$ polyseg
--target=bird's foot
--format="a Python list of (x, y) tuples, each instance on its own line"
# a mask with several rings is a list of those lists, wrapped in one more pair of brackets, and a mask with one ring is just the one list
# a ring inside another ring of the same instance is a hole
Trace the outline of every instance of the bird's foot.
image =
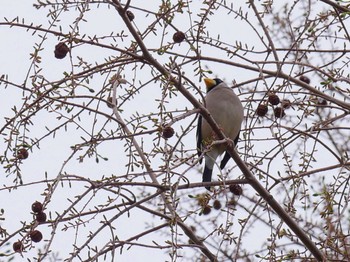
[(228, 145), (226, 146), (233, 147), (234, 147), (234, 143), (232, 139), (226, 138), (224, 139), (226, 144)]

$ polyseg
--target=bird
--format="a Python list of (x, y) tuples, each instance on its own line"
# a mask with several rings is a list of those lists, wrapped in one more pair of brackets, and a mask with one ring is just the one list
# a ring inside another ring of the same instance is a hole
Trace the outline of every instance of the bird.
[[(244, 118), (244, 112), (242, 104), (238, 97), (228, 85), (218, 78), (210, 79), (212, 78), (205, 78), (204, 80), (207, 91), (204, 101), (205, 101), (204, 105), (227, 138), (234, 140), (233, 141), (235, 146), (238, 141), (242, 123)], [(204, 182), (211, 182), (213, 169), (215, 163), (218, 156), (222, 155), (225, 152), (220, 165), (220, 169), (224, 168), (230, 158), (230, 154), (226, 150), (226, 145), (223, 143), (214, 145), (211, 148), (204, 156), (205, 164), (202, 180)], [(196, 136), (197, 136), (197, 152), (199, 157), (199, 162), (202, 163), (202, 158), (200, 157), (206, 146), (211, 144), (215, 139), (216, 135), (202, 115), (199, 115), (198, 120)], [(210, 191), (210, 187), (205, 187), (206, 189)]]

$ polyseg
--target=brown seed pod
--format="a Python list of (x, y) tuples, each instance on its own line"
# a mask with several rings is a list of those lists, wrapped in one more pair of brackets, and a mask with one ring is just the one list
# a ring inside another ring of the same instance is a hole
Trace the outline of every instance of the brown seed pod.
[(287, 99), (283, 99), (285, 100), (282, 100), (281, 104), (282, 106), (282, 108), (287, 109), (289, 109), (291, 106), (291, 101)]
[(308, 77), (301, 75), (303, 76), (300, 76), (299, 80), (308, 84), (310, 84), (311, 81), (310, 80)]
[(165, 126), (162, 131), (162, 137), (165, 139), (171, 138), (174, 134), (174, 129), (170, 126)]
[(173, 41), (176, 43), (181, 43), (185, 38), (185, 34), (183, 32), (179, 31), (175, 32), (177, 33), (174, 33), (173, 37)]
[(207, 205), (208, 206), (205, 206), (202, 210), (202, 214), (204, 215), (208, 215), (211, 211), (211, 207)]
[(285, 112), (283, 108), (279, 107), (276, 107), (274, 110), (274, 114), (276, 118), (281, 118), (285, 116)]
[(24, 160), (22, 159), (27, 159), (29, 155), (28, 151), (26, 150), (28, 149), (22, 148), (18, 150), (17, 153), (17, 159)]
[(319, 100), (318, 100), (317, 104), (319, 105), (326, 106), (327, 104), (327, 100), (323, 99)]
[(133, 21), (135, 17), (135, 15), (133, 14), (134, 13), (129, 10), (127, 10), (126, 13), (127, 16), (130, 21)]
[(33, 203), (31, 207), (31, 208), (34, 213), (38, 213), (42, 211), (43, 210), (43, 206), (42, 203), (41, 203), (38, 201), (37, 201)]
[(38, 223), (42, 223), (46, 222), (47, 216), (45, 212), (40, 212), (35, 215), (36, 220)]
[(220, 201), (216, 199), (213, 203), (213, 208), (217, 210), (221, 209), (222, 206)]
[(56, 58), (58, 59), (62, 59), (66, 56), (69, 51), (69, 47), (63, 42), (58, 43), (55, 47), (55, 49), (54, 53)]
[(13, 248), (14, 252), (16, 252), (20, 253), (24, 250), (24, 246), (22, 242), (20, 241), (15, 242), (13, 244)]
[(280, 100), (278, 96), (274, 93), (270, 93), (268, 96), (268, 102), (273, 105), (278, 105), (280, 102)]
[(38, 230), (33, 230), (35, 231), (32, 231), (29, 235), (32, 241), (38, 243), (36, 242), (40, 242), (41, 241), (43, 237), (42, 233)]
[(268, 106), (264, 104), (259, 104), (256, 110), (256, 113), (257, 115), (263, 117), (261, 116), (265, 116), (268, 111)]
[(231, 191), (233, 194), (238, 196), (242, 195), (243, 191), (241, 186), (237, 184), (233, 184), (229, 186), (230, 193)]

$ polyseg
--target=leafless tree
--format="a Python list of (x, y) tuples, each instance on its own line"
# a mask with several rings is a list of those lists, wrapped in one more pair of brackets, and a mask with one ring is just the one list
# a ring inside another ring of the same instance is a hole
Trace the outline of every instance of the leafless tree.
[[(349, 261), (349, 182), (350, 120), (349, 29), (350, 4), (345, 1), (226, 1), (222, 0), (194, 1), (119, 1), (37, 0), (25, 17), (5, 17), (0, 23), (0, 30), (10, 30), (0, 48), (8, 57), (8, 64), (19, 66), (14, 72), (1, 72), (0, 85), (3, 108), (0, 130), (2, 140), (0, 161), (3, 168), (0, 191), (2, 201), (0, 217), (0, 253), (6, 259), (27, 259), (42, 261), (118, 261), (126, 256), (136, 261), (175, 261)], [(225, 136), (202, 103), (205, 94), (202, 77), (219, 77), (234, 88), (245, 108), (245, 118), (237, 148)], [(210, 123), (218, 139), (212, 143), (225, 143), (233, 159), (225, 170), (214, 169), (215, 181), (210, 183), (215, 189), (211, 192), (204, 190), (194, 134), (199, 113)], [(31, 48), (29, 59), (17, 56), (21, 51), (6, 42), (19, 34), (22, 48)], [(27, 72), (20, 71), (23, 62)]]

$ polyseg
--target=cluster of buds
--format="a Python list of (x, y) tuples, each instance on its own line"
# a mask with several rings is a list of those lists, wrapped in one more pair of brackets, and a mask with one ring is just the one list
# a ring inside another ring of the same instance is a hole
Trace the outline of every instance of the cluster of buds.
[[(207, 215), (211, 213), (213, 207), (216, 210), (220, 210), (222, 207), (220, 200), (216, 199), (213, 201), (212, 205), (209, 204), (210, 200), (206, 194), (202, 194), (204, 195), (200, 195), (196, 196), (197, 202), (198, 200), (198, 205), (202, 207), (201, 212), (200, 214), (205, 215)], [(241, 186), (238, 184), (233, 184), (229, 186), (229, 191), (234, 194), (233, 195), (237, 196), (241, 196), (243, 194), (243, 190)], [(231, 206), (235, 204), (235, 200), (231, 200), (227, 202), (227, 206)]]

